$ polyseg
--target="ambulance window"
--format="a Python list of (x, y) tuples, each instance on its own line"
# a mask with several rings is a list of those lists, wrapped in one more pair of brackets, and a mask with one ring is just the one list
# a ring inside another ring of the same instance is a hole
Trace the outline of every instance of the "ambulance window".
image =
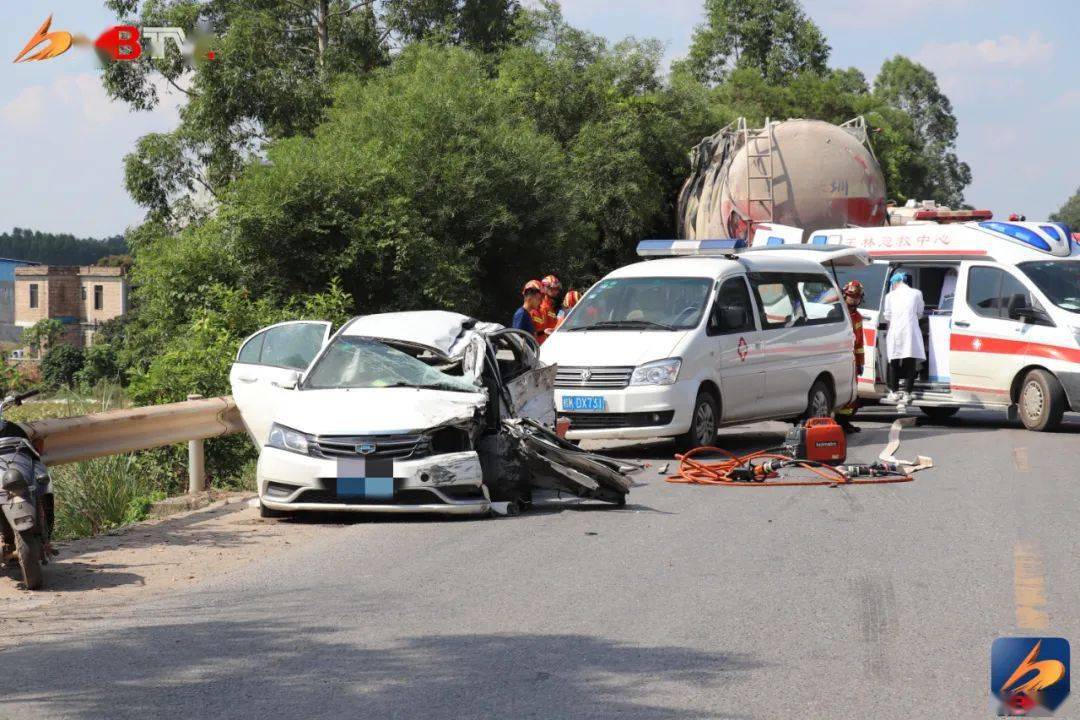
[(888, 268), (886, 264), (873, 264), (862, 267), (836, 267), (835, 272), (838, 286), (842, 288), (852, 280), (857, 280), (864, 285), (864, 298), (860, 308), (868, 310), (879, 310), (886, 275)]
[(798, 296), (792, 276), (777, 274), (758, 274), (753, 277), (752, 282), (758, 301), (760, 317), (763, 329), (772, 329), (805, 324), (806, 315)]
[(727, 279), (721, 286), (708, 321), (707, 330), (707, 335), (719, 335), (752, 332), (756, 329), (755, 322), (753, 318), (753, 308), (745, 280), (741, 277)]
[(845, 315), (843, 305), (840, 300), (839, 292), (833, 285), (829, 278), (823, 275), (803, 275), (796, 278), (797, 287), (806, 312), (808, 326), (843, 322)]
[(996, 318), (1002, 317), (1001, 306), (1002, 306), (1001, 285), (1004, 274), (1000, 269), (988, 267), (976, 266), (969, 269), (966, 300), (971, 310), (980, 316)]
[(1002, 314), (1005, 319), (1020, 319), (1013, 314), (1018, 308), (1040, 308), (1037, 300), (1033, 298), (1029, 290), (1016, 278), (1010, 274), (1003, 272), (1002, 288), (1000, 293), (1002, 300)]

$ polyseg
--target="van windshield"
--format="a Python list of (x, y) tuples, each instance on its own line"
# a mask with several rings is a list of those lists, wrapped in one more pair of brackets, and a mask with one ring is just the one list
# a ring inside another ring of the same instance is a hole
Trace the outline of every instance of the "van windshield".
[(714, 281), (709, 278), (659, 277), (615, 278), (602, 280), (590, 290), (569, 315), (562, 328), (567, 331), (592, 330), (624, 330), (669, 331), (690, 329), (698, 326), (708, 302), (709, 293)]
[(1020, 263), (1016, 265), (1026, 274), (1054, 305), (1073, 313), (1080, 313), (1080, 261), (1061, 260), (1063, 261), (1037, 261)]

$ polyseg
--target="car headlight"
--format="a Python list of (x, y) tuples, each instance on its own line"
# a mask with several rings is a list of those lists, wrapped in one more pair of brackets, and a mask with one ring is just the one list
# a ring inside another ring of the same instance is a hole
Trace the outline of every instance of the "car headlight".
[(634, 370), (631, 377), (630, 385), (670, 385), (675, 383), (681, 366), (681, 358), (671, 358), (641, 365)]
[(307, 455), (314, 440), (312, 436), (275, 423), (271, 428), (266, 446), (297, 453)]

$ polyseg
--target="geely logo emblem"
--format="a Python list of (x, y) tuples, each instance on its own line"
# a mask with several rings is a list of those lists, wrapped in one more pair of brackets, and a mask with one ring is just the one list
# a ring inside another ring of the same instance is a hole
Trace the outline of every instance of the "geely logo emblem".
[(365, 455), (369, 455), (376, 451), (376, 445), (373, 443), (363, 443), (356, 446), (355, 450), (358, 454)]

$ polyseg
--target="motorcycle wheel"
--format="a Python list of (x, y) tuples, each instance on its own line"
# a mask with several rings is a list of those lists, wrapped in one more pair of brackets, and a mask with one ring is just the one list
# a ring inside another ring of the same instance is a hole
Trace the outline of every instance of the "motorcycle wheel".
[(37, 590), (42, 586), (43, 580), (42, 566), (43, 550), (43, 544), (41, 536), (35, 532), (18, 532), (15, 538), (16, 548), (24, 584), (27, 590)]

